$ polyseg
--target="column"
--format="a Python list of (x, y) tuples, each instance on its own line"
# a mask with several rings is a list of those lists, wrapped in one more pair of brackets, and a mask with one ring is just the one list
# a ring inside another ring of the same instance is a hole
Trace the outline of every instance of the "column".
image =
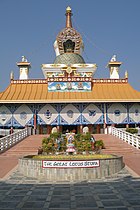
[(90, 124), (88, 125), (89, 131), (91, 134), (92, 132), (92, 124)]
[(83, 125), (80, 125), (80, 130), (79, 128), (80, 133), (83, 133)]
[(97, 128), (97, 134), (101, 133), (100, 132), (100, 125), (98, 123)]
[(50, 134), (52, 129), (52, 126), (51, 125), (47, 125), (47, 134)]
[(37, 124), (37, 117), (35, 113), (34, 116), (34, 132), (32, 133), (36, 134)]

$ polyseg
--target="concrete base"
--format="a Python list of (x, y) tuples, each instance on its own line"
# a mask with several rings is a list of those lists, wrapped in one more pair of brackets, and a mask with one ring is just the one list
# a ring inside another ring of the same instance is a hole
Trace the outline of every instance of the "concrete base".
[(114, 156), (113, 158), (101, 159), (100, 160), (100, 166), (95, 168), (82, 168), (84, 167), (76, 168), (43, 168), (42, 165), (42, 160), (37, 160), (30, 158), (25, 158), (27, 157), (21, 158), (19, 160), (19, 171), (23, 174), (28, 177), (33, 177), (41, 180), (58, 181), (79, 181), (90, 180), (99, 179), (111, 176), (112, 175), (119, 172), (124, 166), (123, 159), (122, 157)]

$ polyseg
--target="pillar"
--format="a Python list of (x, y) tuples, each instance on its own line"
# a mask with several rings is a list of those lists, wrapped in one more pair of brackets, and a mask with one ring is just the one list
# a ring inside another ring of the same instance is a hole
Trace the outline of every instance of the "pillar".
[(100, 125), (98, 123), (97, 128), (97, 134), (101, 133), (100, 132)]
[(47, 125), (47, 134), (50, 134), (52, 129), (52, 126), (51, 125)]
[(80, 125), (79, 128), (79, 132), (82, 133), (83, 133), (83, 125)]
[(34, 116), (34, 132), (32, 133), (36, 134), (37, 124), (37, 117), (35, 113)]
[(89, 131), (91, 134), (92, 132), (92, 124), (90, 124), (88, 125)]
[(80, 133), (80, 125), (77, 125), (77, 133)]
[(62, 133), (62, 126), (60, 124), (59, 128), (59, 132)]
[(126, 124), (126, 128), (129, 128), (129, 124)]

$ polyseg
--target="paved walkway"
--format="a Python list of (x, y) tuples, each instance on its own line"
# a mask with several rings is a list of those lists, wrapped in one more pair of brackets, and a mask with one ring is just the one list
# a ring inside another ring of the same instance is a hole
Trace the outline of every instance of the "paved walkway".
[(37, 154), (38, 147), (41, 146), (42, 139), (46, 136), (43, 135), (37, 135), (33, 136), (30, 136), (13, 147), (5, 152), (1, 154), (0, 155), (0, 179), (4, 177), (8, 173), (15, 167), (17, 166), (19, 157), (20, 157), (31, 154)]
[(139, 176), (140, 176), (140, 150), (139, 150), (132, 146), (119, 139), (118, 138), (111, 135), (97, 134), (95, 135), (95, 139), (103, 139), (103, 140), (105, 144), (105, 148), (107, 149), (102, 150), (103, 153), (114, 154), (123, 156), (124, 163)]
[(56, 183), (42, 182), (35, 179), (31, 179), (23, 176), (17, 171), (12, 174), (7, 180), (0, 182), (0, 210), (140, 210), (140, 178), (132, 178), (124, 168), (116, 177), (108, 179), (84, 182), (74, 183), (70, 183), (66, 182)]
[[(7, 177), (6, 177), (0, 181), (0, 210), (95, 210), (140, 210), (140, 177), (135, 178), (131, 176), (130, 172), (125, 168), (110, 178), (100, 180), (81, 182), (77, 183), (73, 182), (52, 182), (45, 181), (43, 182), (33, 178), (24, 177), (17, 169)], [(37, 149), (41, 144), (42, 138), (45, 136), (30, 136), (23, 141), (18, 144), (14, 147), (4, 153), (0, 155), (0, 173), (1, 177), (7, 174), (12, 168), (16, 166), (18, 162), (18, 158), (26, 154), (37, 154)], [(125, 163), (137, 173), (139, 173), (139, 165), (137, 165), (140, 160), (140, 155), (139, 151), (127, 144), (116, 138), (112, 136), (102, 135), (95, 135), (96, 139), (104, 139), (106, 149), (102, 151), (105, 153), (111, 153), (124, 155), (124, 159)], [(138, 161), (136, 160), (138, 157)]]

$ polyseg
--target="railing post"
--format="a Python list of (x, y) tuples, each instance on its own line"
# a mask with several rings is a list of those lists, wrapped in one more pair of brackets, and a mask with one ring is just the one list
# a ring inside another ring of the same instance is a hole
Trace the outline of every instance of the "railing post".
[(136, 139), (136, 148), (139, 149), (140, 147), (139, 148), (140, 141), (139, 143), (140, 140), (138, 139)]

